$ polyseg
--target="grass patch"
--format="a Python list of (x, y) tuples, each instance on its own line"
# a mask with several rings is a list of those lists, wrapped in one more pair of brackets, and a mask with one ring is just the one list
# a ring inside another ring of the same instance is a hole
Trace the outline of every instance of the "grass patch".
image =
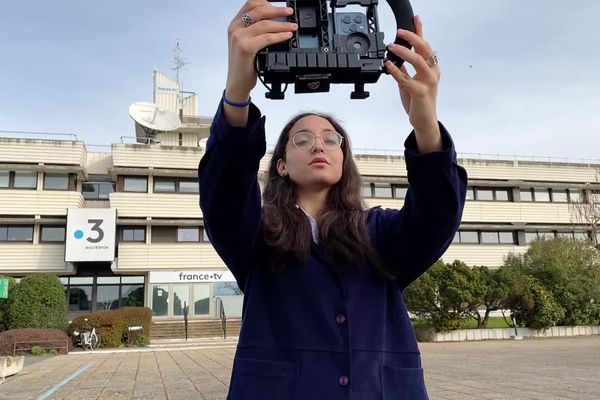
[[(491, 329), (496, 328), (507, 328), (509, 327), (506, 323), (503, 317), (490, 317), (488, 320), (487, 328)], [(466, 329), (474, 329), (477, 327), (477, 323), (475, 319), (469, 319), (465, 324), (463, 328)]]

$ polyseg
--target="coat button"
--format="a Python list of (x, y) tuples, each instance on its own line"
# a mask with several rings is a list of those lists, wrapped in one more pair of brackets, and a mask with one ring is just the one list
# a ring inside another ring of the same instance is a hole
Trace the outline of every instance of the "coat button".
[(342, 314), (336, 316), (336, 323), (339, 325), (344, 324), (346, 320), (346, 317)]
[(342, 386), (346, 386), (348, 384), (349, 380), (347, 376), (340, 376), (338, 381), (341, 387)]

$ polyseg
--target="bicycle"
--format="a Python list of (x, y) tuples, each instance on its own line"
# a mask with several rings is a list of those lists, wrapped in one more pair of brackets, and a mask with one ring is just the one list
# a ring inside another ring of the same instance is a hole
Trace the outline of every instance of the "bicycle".
[[(73, 332), (74, 337), (78, 338), (77, 344), (82, 347), (83, 350), (95, 350), (99, 348), (101, 343), (101, 339), (99, 334), (96, 330), (96, 328), (92, 326), (90, 330), (88, 323), (86, 329), (84, 332), (74, 331)], [(85, 322), (87, 323), (89, 319), (85, 318)]]

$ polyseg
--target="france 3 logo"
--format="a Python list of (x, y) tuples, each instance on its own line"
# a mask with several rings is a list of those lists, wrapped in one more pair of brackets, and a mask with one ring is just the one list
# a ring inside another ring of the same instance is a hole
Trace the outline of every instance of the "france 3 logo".
[(91, 233), (86, 236), (85, 230), (80, 229), (76, 229), (73, 234), (74, 238), (78, 240), (84, 239), (91, 243), (98, 243), (103, 240), (105, 235), (104, 231), (101, 226), (105, 221), (102, 219), (88, 219), (87, 223), (91, 225), (89, 229)]

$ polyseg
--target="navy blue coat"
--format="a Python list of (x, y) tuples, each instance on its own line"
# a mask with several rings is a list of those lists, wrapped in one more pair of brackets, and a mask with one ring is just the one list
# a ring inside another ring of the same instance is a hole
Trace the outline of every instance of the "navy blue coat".
[(215, 249), (232, 272), (245, 295), (240, 336), (233, 367), (228, 399), (327, 400), (428, 399), (418, 347), (402, 296), (403, 289), (420, 275), (445, 252), (459, 226), (464, 205), (467, 178), (465, 170), (457, 164), (453, 144), (446, 130), (442, 127), (444, 150), (426, 154), (418, 154), (414, 132), (406, 140), (405, 155), (408, 173), (409, 189), (402, 210), (375, 208), (368, 210), (367, 222), (369, 236), (375, 248), (388, 264), (401, 274), (397, 281), (386, 280), (370, 266), (332, 269), (317, 245), (313, 243), (310, 257), (306, 262), (289, 264), (280, 274), (270, 271), (261, 233), (261, 199), (257, 175), (260, 160), (266, 152), (264, 120), (256, 106), (251, 106), (248, 128), (229, 127), (220, 105), (213, 122), (206, 152), (199, 165), (200, 202), (208, 235)]

